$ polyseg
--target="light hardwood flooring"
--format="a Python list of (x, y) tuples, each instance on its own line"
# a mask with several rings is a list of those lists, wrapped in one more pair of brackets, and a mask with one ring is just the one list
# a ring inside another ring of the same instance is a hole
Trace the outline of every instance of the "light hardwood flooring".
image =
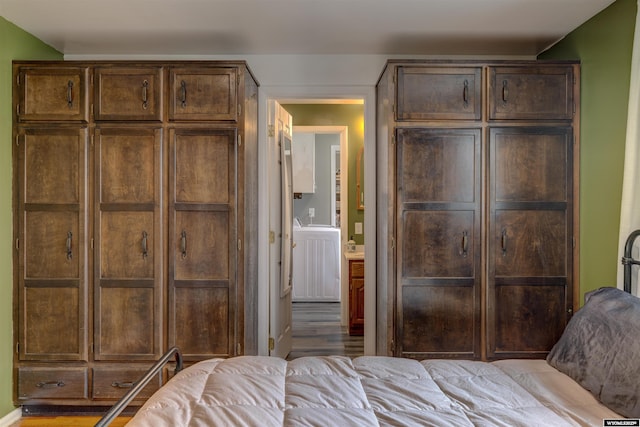
[[(92, 427), (101, 418), (98, 416), (30, 416), (28, 417), (24, 417), (9, 427)], [(131, 417), (117, 417), (110, 425), (110, 427), (123, 427), (129, 421)]]
[(346, 326), (340, 326), (340, 303), (295, 302), (293, 306), (293, 340), (292, 351), (287, 358), (289, 360), (304, 356), (317, 355), (342, 355), (350, 357), (363, 356), (364, 341), (362, 336), (349, 336)]

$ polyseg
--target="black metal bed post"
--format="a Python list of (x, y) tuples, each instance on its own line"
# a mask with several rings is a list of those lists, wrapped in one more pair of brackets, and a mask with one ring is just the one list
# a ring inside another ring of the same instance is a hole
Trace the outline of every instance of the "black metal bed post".
[(632, 265), (640, 265), (640, 261), (633, 259), (632, 254), (632, 250), (635, 239), (640, 235), (640, 230), (635, 230), (627, 238), (624, 251), (624, 255), (621, 261), (624, 267), (624, 291), (630, 293), (632, 285), (631, 280)]
[(183, 369), (182, 355), (177, 347), (172, 347), (150, 368), (140, 380), (136, 382), (130, 390), (113, 406), (103, 416), (95, 425), (94, 427), (107, 427), (128, 405), (136, 396), (160, 371), (172, 358), (175, 354), (176, 365), (174, 373), (177, 373)]

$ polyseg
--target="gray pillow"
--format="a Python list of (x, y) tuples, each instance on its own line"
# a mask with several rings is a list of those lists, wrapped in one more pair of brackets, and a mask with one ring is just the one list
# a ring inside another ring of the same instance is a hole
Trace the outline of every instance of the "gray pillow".
[(572, 378), (591, 393), (607, 407), (625, 417), (640, 418), (640, 299), (615, 288), (602, 288), (589, 294), (584, 306), (578, 310), (568, 324), (562, 336), (552, 349), (547, 358), (549, 364)]

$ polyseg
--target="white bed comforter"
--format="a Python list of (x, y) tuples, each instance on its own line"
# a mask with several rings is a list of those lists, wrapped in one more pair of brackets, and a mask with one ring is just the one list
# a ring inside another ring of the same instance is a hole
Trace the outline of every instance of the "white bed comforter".
[(603, 418), (620, 417), (597, 402), (593, 396), (568, 377), (551, 367), (543, 360), (508, 360), (489, 363), (469, 361), (432, 360), (421, 361), (386, 357), (361, 357), (354, 359), (339, 356), (302, 358), (290, 361), (263, 356), (245, 356), (228, 359), (215, 359), (201, 362), (182, 371), (172, 379), (145, 404), (127, 426), (131, 427), (188, 426), (425, 426), (503, 426), (507, 427), (532, 426), (602, 425)]

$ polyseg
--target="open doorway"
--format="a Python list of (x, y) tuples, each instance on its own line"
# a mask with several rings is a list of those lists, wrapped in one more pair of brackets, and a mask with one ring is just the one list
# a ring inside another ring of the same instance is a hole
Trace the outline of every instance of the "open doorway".
[[(313, 87), (302, 88), (298, 87), (260, 87), (260, 106), (267, 106), (270, 100), (277, 100), (286, 105), (291, 103), (304, 104), (314, 103), (339, 104), (350, 99), (357, 99), (364, 110), (364, 114), (359, 127), (369, 148), (365, 150), (364, 173), (363, 182), (372, 182), (374, 185), (365, 186), (363, 193), (365, 198), (375, 207), (375, 159), (374, 128), (375, 120), (374, 89), (366, 87), (349, 88), (345, 87), (335, 88)], [(364, 329), (364, 354), (376, 354), (376, 284), (375, 251), (376, 245), (375, 210), (364, 211), (365, 220), (360, 222), (367, 239), (365, 243), (367, 258), (373, 260), (365, 268), (367, 279), (365, 285), (367, 302)], [(269, 332), (268, 315), (271, 309), (268, 294), (268, 285), (262, 280), (258, 287), (258, 319), (257, 332), (258, 350), (260, 354), (269, 354), (268, 343)], [(260, 246), (258, 267), (261, 272), (268, 271), (267, 263), (270, 243), (265, 239), (269, 234), (266, 218), (260, 218), (260, 239), (264, 239)], [(263, 188), (258, 205), (267, 207), (269, 198), (267, 178), (260, 182)], [(258, 154), (259, 172), (261, 177), (267, 177), (268, 164), (260, 150)], [(266, 113), (259, 119), (259, 126), (268, 127)], [(266, 149), (267, 143), (266, 135), (262, 140), (260, 149)], [(367, 160), (371, 165), (371, 171), (367, 172)], [(261, 279), (266, 277), (261, 274)]]
[[(293, 235), (292, 348), (289, 358), (311, 355), (333, 355), (358, 356), (364, 353), (362, 331), (349, 330), (349, 306), (348, 265), (344, 252), (349, 234), (350, 216), (350, 202), (356, 198), (349, 190), (349, 183), (353, 178), (353, 167), (350, 167), (349, 148), (354, 145), (363, 146), (363, 132), (352, 127), (360, 127), (363, 117), (362, 103), (354, 102), (347, 104), (287, 104), (282, 107), (293, 114), (293, 177), (294, 197), (293, 204), (294, 218)], [(300, 115), (305, 123), (323, 122), (344, 123), (344, 125), (296, 125), (296, 115)], [(363, 211), (358, 215), (351, 215), (357, 221), (363, 221)], [(349, 145), (349, 133), (356, 136)]]

